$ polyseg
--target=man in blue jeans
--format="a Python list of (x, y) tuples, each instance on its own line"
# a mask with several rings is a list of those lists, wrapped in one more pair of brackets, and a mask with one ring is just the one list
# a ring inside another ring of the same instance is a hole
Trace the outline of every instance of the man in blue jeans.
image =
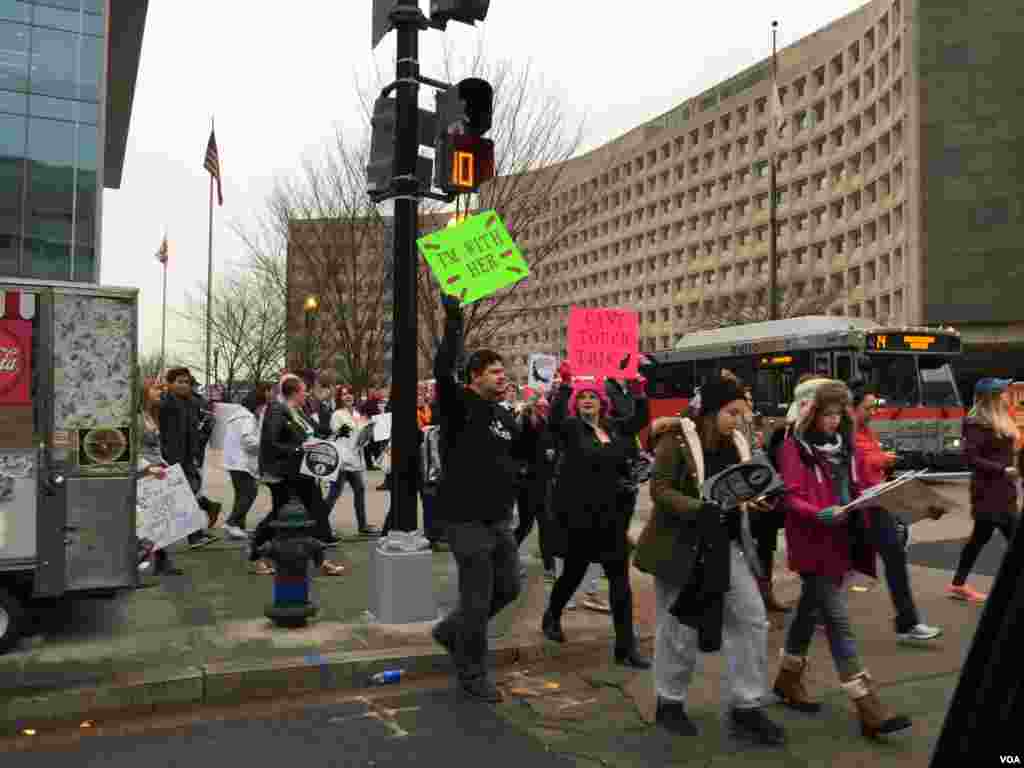
[(486, 669), (488, 621), (519, 595), (520, 583), (517, 543), (510, 525), (521, 463), (528, 458), (529, 445), (513, 413), (499, 405), (506, 386), (502, 357), (492, 350), (476, 350), (467, 361), (467, 386), (456, 383), (454, 370), (463, 330), (463, 313), (456, 299), (443, 296), (446, 319), (444, 336), (435, 359), (435, 376), (439, 399), (439, 423), (443, 474), (434, 513), (437, 521), (446, 527), (448, 543), (458, 568), (459, 606), (433, 628), (432, 637), (452, 655), (461, 691), (474, 699), (494, 703), (504, 698), (489, 678)]
[[(922, 623), (911, 592), (906, 552), (906, 528), (884, 509), (874, 508), (871, 529), (875, 536), (875, 543), (884, 565), (886, 581), (897, 613), (894, 623), (898, 641), (910, 644), (925, 642), (938, 637), (942, 633), (942, 629)], [(851, 414), (856, 430), (856, 449), (862, 453), (866, 485), (876, 485), (885, 481), (886, 472), (895, 460), (895, 455), (884, 452), (869, 423), (877, 407), (877, 398), (863, 381), (854, 381), (849, 384), (852, 395)]]

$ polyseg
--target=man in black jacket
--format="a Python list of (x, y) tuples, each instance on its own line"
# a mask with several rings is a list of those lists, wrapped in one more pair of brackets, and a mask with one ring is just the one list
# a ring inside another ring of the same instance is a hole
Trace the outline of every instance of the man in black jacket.
[(459, 571), (459, 606), (433, 629), (433, 638), (452, 654), (461, 688), (470, 697), (489, 702), (501, 702), (502, 696), (486, 674), (488, 620), (517, 597), (520, 591), (517, 544), (511, 528), (512, 508), (516, 496), (519, 470), (529, 448), (512, 413), (499, 405), (505, 390), (505, 373), (501, 356), (490, 350), (479, 350), (471, 355), (467, 364), (467, 385), (463, 388), (455, 382), (454, 367), (463, 327), (463, 314), (456, 300), (446, 296), (442, 299), (446, 312), (445, 332), (435, 360), (434, 370), (439, 399), (439, 421), (444, 470), (434, 514), (439, 523), (446, 527), (448, 542)]
[[(161, 451), (165, 461), (170, 465), (180, 465), (193, 493), (199, 498), (202, 483), (200, 469), (202, 465), (204, 444), (199, 432), (200, 408), (193, 396), (192, 376), (187, 368), (173, 368), (167, 372), (168, 394), (164, 397), (159, 411)], [(214, 542), (218, 539), (203, 529), (188, 535), (188, 544), (195, 550)]]

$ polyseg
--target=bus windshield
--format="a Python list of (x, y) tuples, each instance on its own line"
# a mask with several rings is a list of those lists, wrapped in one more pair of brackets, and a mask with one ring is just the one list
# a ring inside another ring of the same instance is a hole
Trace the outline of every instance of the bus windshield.
[(958, 393), (952, 368), (945, 358), (920, 356), (918, 362), (922, 387), (922, 401), (924, 406), (939, 407), (958, 407), (962, 405)]
[(901, 354), (881, 355), (870, 355), (871, 369), (868, 377), (874, 390), (886, 405), (907, 407), (922, 405), (932, 407), (957, 407), (961, 405), (952, 370), (947, 358), (936, 356), (925, 356)]

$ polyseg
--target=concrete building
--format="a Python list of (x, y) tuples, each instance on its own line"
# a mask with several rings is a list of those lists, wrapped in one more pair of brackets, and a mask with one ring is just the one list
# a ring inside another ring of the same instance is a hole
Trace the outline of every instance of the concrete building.
[[(970, 352), (964, 366), (1023, 377), (1024, 317), (1018, 298), (1024, 290), (1021, 140), (1024, 136), (1018, 81), (1024, 57), (1019, 41), (1024, 23), (1016, 4), (998, 0), (876, 0), (778, 52), (780, 93), (787, 122), (778, 154), (778, 280), (786, 301), (804, 297), (838, 295), (828, 312), (896, 324), (952, 324), (962, 331)], [(531, 276), (523, 305), (529, 309), (495, 341), (514, 377), (523, 381), (530, 352), (564, 354), (568, 306), (631, 307), (640, 313), (643, 350), (666, 349), (709, 315), (740, 303), (765, 304), (768, 286), (771, 61), (768, 57), (610, 143), (572, 160), (545, 217), (519, 243), (527, 251), (562, 221), (577, 219), (558, 253)]]
[[(383, 356), (380, 362), (385, 379), (390, 379), (390, 334), (393, 296), (393, 286), (386, 276), (383, 288), (373, 281), (376, 276), (388, 274), (393, 247), (392, 217), (386, 216), (381, 219), (359, 218), (341, 224), (336, 220), (310, 219), (290, 220), (286, 262), (287, 306), (287, 331), (290, 342), (287, 359), (290, 370), (299, 370), (310, 366), (335, 370), (344, 377), (344, 363), (337, 355), (331, 361), (331, 351), (342, 345), (336, 314), (339, 304), (358, 304), (363, 301), (367, 327), (374, 326), (379, 319), (384, 323), (385, 338), (381, 340)], [(450, 224), (454, 214), (422, 213), (419, 219), (420, 233), (425, 234)], [(421, 350), (419, 366), (422, 373), (431, 370), (432, 362)], [(427, 265), (421, 260), (420, 269), (427, 273)]]
[(102, 188), (119, 189), (147, 8), (147, 0), (7, 0), (0, 4), (0, 275), (58, 281), (97, 283), (100, 275)]

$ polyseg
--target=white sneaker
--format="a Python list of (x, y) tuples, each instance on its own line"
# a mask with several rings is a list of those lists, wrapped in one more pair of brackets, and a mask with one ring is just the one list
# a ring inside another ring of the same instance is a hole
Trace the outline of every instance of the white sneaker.
[(244, 530), (239, 527), (232, 525), (225, 525), (225, 530), (229, 538), (235, 540), (243, 540), (249, 538), (249, 534)]
[(898, 642), (907, 643), (923, 642), (937, 638), (942, 634), (942, 629), (919, 623), (906, 632), (896, 634)]

